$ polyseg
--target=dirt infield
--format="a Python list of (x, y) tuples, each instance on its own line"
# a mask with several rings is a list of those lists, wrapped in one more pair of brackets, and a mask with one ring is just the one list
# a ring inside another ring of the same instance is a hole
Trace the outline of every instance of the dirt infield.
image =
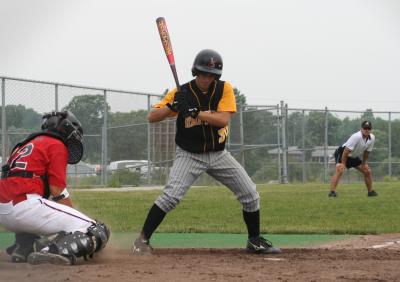
[(48, 265), (33, 266), (26, 264), (14, 264), (9, 262), (9, 258), (3, 250), (0, 254), (0, 281), (7, 281), (146, 281), (400, 281), (400, 233), (380, 236), (360, 236), (354, 239), (303, 249), (283, 249), (283, 253), (279, 255), (250, 255), (239, 249), (158, 249), (152, 255), (142, 256), (133, 256), (127, 249), (106, 248), (102, 254), (93, 259), (75, 266), (68, 267)]

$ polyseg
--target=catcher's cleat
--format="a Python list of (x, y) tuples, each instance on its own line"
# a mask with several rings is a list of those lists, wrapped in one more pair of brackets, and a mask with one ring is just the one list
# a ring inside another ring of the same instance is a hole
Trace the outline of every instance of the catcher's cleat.
[(46, 252), (33, 252), (28, 256), (27, 260), (29, 264), (36, 265), (44, 263), (48, 263), (56, 265), (73, 265), (77, 262), (75, 261), (77, 260), (75, 256), (69, 256), (69, 257), (57, 254), (50, 253)]
[(373, 190), (369, 192), (368, 193), (368, 197), (374, 197), (379, 195)]
[(140, 255), (151, 254), (151, 253), (153, 250), (149, 242), (149, 240), (146, 240), (140, 237), (134, 241), (132, 249), (132, 253), (135, 255)]
[(9, 255), (11, 255), (17, 247), (17, 245), (15, 242), (14, 244), (10, 246), (7, 248), (6, 249), (6, 253)]
[(11, 261), (14, 263), (23, 263), (27, 262), (27, 256), (34, 251), (32, 246), (22, 246), (17, 243), (15, 243), (15, 244), (7, 248), (6, 251), (11, 257)]
[(330, 191), (330, 194), (329, 192), (328, 197), (337, 197), (337, 193), (334, 191)]
[(261, 236), (257, 236), (259, 237), (253, 237), (248, 239), (247, 246), (246, 248), (247, 252), (257, 254), (280, 254), (281, 252), (280, 248), (274, 247), (273, 247), (272, 243)]

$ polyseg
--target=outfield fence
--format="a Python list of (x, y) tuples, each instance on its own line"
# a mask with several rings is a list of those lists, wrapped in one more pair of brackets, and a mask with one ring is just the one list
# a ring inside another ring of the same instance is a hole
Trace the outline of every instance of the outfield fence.
[[(157, 123), (149, 124), (146, 117), (150, 107), (161, 98), (162, 94), (120, 90), (6, 77), (1, 77), (1, 149), (2, 165), (6, 162), (10, 149), (23, 138), (40, 128), (42, 114), (53, 110), (70, 109), (82, 123), (85, 135), (86, 153), (80, 164), (68, 167), (68, 181), (70, 186), (128, 186), (165, 184), (174, 158), (175, 144), (175, 119), (170, 119)], [(389, 181), (400, 177), (400, 112), (348, 111), (327, 109), (301, 109), (291, 108), (281, 100), (277, 105), (238, 105), (238, 112), (231, 119), (227, 148), (231, 153), (245, 168), (254, 181), (258, 183), (319, 182), (328, 183), (334, 169), (333, 154), (336, 147), (346, 141), (349, 136), (360, 128), (361, 121), (365, 119), (371, 120), (373, 124), (373, 132), (376, 136), (376, 143), (369, 162), (373, 172), (374, 179), (378, 181)], [(351, 182), (363, 181), (362, 175), (350, 169), (342, 181)], [(216, 183), (205, 174), (196, 183), (208, 185)]]

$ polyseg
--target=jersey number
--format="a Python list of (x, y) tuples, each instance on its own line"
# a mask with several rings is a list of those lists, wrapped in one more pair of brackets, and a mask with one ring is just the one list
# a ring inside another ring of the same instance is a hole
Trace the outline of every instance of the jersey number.
[(21, 148), (16, 152), (16, 155), (11, 163), (10, 169), (17, 168), (22, 169), (26, 169), (27, 165), (27, 162), (22, 161), (21, 159), (25, 157), (30, 155), (32, 153), (34, 146), (32, 143), (30, 143)]

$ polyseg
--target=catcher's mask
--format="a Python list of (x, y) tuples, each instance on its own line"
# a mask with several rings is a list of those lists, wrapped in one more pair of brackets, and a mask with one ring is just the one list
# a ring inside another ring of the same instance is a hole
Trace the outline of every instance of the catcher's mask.
[(209, 49), (206, 49), (201, 51), (197, 54), (192, 67), (192, 75), (195, 76), (199, 75), (199, 73), (205, 73), (212, 74), (218, 79), (220, 78), (222, 74), (223, 64), (222, 58), (219, 53), (213, 50)]
[(79, 121), (70, 111), (63, 111), (59, 112), (52, 112), (44, 115), (42, 118), (43, 119), (41, 129), (46, 132), (51, 132), (61, 136), (68, 150), (68, 164), (76, 164), (82, 159), (84, 151), (83, 140), (83, 130)]

